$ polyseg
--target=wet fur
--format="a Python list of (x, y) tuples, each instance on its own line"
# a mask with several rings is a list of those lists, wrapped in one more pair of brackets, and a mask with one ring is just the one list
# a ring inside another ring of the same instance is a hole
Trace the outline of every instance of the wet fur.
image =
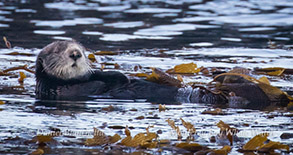
[[(75, 42), (71, 41), (58, 41), (50, 44), (44, 48), (38, 56), (37, 61), (37, 72), (40, 73), (45, 73), (50, 76), (65, 80), (76, 79), (77, 79), (91, 72), (90, 62), (89, 61), (84, 53), (84, 47), (79, 44)], [(75, 62), (75, 61), (69, 58), (70, 52), (74, 50), (77, 50), (81, 52), (82, 56), (82, 57)], [(75, 67), (71, 67), (75, 64), (76, 63)]]
[[(146, 99), (154, 101), (162, 100), (169, 101), (175, 101), (175, 97), (177, 93), (178, 89), (177, 87), (167, 86), (154, 83), (143, 80), (133, 79), (129, 80), (125, 75), (119, 72), (112, 71), (104, 72), (91, 69), (89, 61), (85, 55), (83, 46), (73, 41), (58, 41), (46, 46), (40, 53), (37, 58), (36, 65), (36, 92), (37, 98), (44, 99), (80, 99), (87, 96), (94, 95), (99, 95), (116, 98), (133, 99)], [(82, 59), (76, 61), (76, 68), (71, 65), (75, 62), (68, 57), (71, 50), (79, 50), (82, 54)]]

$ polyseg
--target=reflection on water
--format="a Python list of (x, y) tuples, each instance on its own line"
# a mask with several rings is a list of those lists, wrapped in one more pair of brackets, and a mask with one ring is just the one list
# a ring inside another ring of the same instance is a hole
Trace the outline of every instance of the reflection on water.
[[(286, 48), (292, 47), (293, 4), (291, 0), (266, 1), (256, 0), (236, 0), (230, 1), (210, 0), (102, 0), (38, 1), (29, 1), (23, 0), (18, 2), (14, 1), (8, 1), (0, 2), (0, 36), (6, 36), (14, 48), (7, 50), (2, 42), (0, 46), (0, 70), (27, 64), (30, 69), (34, 69), (35, 59), (41, 48), (52, 41), (74, 39), (81, 42), (90, 49), (119, 51), (120, 55), (96, 57), (99, 63), (115, 63), (119, 64), (123, 73), (127, 74), (151, 71), (150, 67), (156, 67), (166, 70), (183, 63), (195, 62), (198, 66), (211, 67), (216, 67), (228, 70), (234, 67), (243, 67), (251, 69), (258, 67), (279, 67), (292, 68), (293, 51), (281, 49), (266, 49), (269, 39)], [(177, 103), (168, 104), (166, 112), (159, 112), (157, 103), (150, 103), (143, 100), (134, 100), (93, 99), (86, 101), (39, 101), (34, 98), (34, 92), (35, 78), (33, 74), (26, 72), (27, 77), (23, 84), (18, 83), (18, 76), (0, 76), (0, 101), (5, 101), (5, 105), (0, 105), (0, 154), (9, 152), (16, 153), (27, 153), (33, 150), (37, 146), (25, 142), (35, 136), (38, 131), (48, 132), (53, 128), (57, 128), (63, 131), (92, 131), (96, 126), (108, 135), (118, 134), (123, 136), (123, 128), (128, 124), (133, 135), (143, 131), (150, 125), (155, 125), (151, 132), (161, 130), (160, 139), (178, 139), (164, 120), (171, 118), (184, 130), (180, 122), (180, 118), (193, 123), (199, 135), (195, 141), (213, 148), (220, 148), (217, 143), (210, 143), (209, 138), (216, 135), (219, 131), (215, 124), (221, 120), (241, 130), (240, 135), (241, 143), (259, 133), (266, 131), (271, 132), (269, 139), (292, 145), (292, 139), (280, 139), (280, 135), (284, 132), (292, 132), (292, 118), (288, 117), (282, 111), (268, 112), (243, 109), (224, 108), (226, 115), (215, 116), (200, 114), (212, 105)], [(92, 136), (77, 135), (73, 138), (63, 136), (57, 140), (63, 144), (51, 145), (53, 154), (65, 153), (62, 150), (78, 152), (82, 154), (90, 153), (83, 146), (84, 139)], [(283, 77), (269, 77), (272, 85), (276, 86), (292, 94), (293, 90), (293, 75), (287, 75)], [(184, 78), (185, 83), (192, 82), (209, 83), (213, 78), (199, 75)], [(239, 146), (234, 145), (231, 153), (236, 153)], [(105, 110), (110, 104), (115, 108), (111, 111)], [(105, 70), (113, 70), (112, 66), (106, 66)], [(139, 116), (145, 116), (142, 120), (134, 119)], [(100, 68), (100, 64), (94, 64), (94, 68)], [(11, 55), (12, 52), (18, 52), (18, 55)], [(122, 129), (114, 129), (113, 126), (118, 126)], [(12, 141), (17, 135), (20, 139)], [(99, 146), (92, 149), (100, 150)], [(13, 73), (18, 74), (18, 70)]]

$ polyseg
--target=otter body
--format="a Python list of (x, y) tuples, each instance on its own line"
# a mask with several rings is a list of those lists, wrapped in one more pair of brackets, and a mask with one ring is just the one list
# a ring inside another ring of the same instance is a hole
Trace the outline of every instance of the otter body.
[(84, 53), (84, 47), (76, 42), (72, 41), (57, 41), (46, 46), (40, 53), (37, 58), (36, 65), (36, 96), (40, 99), (80, 99), (84, 97), (99, 95), (105, 97), (129, 99), (146, 99), (156, 101), (160, 100), (169, 101), (174, 101), (178, 91), (177, 87), (168, 86), (137, 79), (128, 79), (123, 73), (112, 71), (104, 72), (91, 69), (89, 61)]
[(146, 99), (150, 101), (167, 101), (174, 102), (178, 89), (177, 87), (173, 87), (169, 86), (161, 85), (143, 80), (135, 79), (129, 79), (120, 72), (115, 72), (111, 71), (105, 72), (98, 71), (94, 71), (85, 77), (78, 79), (71, 80), (49, 79), (44, 80), (44, 79), (38, 81), (36, 90), (37, 98), (44, 99), (67, 99), (71, 100), (80, 99), (86, 98), (90, 96), (96, 96), (109, 98), (124, 99)]

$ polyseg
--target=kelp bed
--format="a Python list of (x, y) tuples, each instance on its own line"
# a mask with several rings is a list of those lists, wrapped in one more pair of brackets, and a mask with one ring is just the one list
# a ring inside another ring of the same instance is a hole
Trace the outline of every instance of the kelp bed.
[[(255, 85), (261, 89), (269, 100), (273, 100), (278, 96), (282, 96), (287, 99), (285, 104), (273, 104), (257, 110), (244, 109), (227, 105), (209, 105), (197, 103), (149, 103), (143, 100), (129, 100), (95, 99), (88, 101), (40, 101), (34, 99), (34, 60), (40, 49), (24, 49), (16, 47), (12, 48), (10, 43), (5, 38), (8, 49), (1, 50), (1, 59), (4, 63), (0, 67), (1, 82), (0, 89), (1, 98), (0, 107), (1, 122), (0, 131), (0, 153), (23, 154), (71, 154), (188, 154), (233, 154), (237, 153), (252, 154), (263, 153), (286, 154), (292, 153), (292, 145), (293, 139), (292, 126), (293, 107), (292, 98), (292, 69), (281, 67), (250, 67), (244, 68), (242, 64), (252, 64), (262, 66), (278, 59), (292, 59), (292, 56), (269, 57), (261, 59), (257, 57), (234, 57), (230, 58), (226, 56), (211, 59), (212, 56), (204, 56), (192, 51), (197, 49), (185, 49), (174, 51), (169, 51), (165, 49), (158, 49), (135, 51), (97, 51), (87, 52), (88, 57), (92, 62), (93, 68), (104, 70), (118, 70), (133, 78), (142, 78), (155, 82), (181, 87), (203, 88), (216, 94), (222, 94), (231, 99), (239, 94), (232, 92), (223, 92), (220, 85), (230, 80), (229, 76), (237, 77)], [(288, 50), (268, 49), (268, 53), (275, 52), (293, 53)], [(200, 60), (202, 65), (210, 63), (218, 66), (199, 66)], [(236, 64), (243, 68), (234, 68)], [(222, 77), (226, 80), (216, 80)]]

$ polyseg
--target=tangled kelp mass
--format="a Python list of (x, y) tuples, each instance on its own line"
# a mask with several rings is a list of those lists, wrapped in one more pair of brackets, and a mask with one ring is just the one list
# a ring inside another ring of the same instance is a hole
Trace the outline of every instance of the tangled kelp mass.
[[(11, 1), (0, 2), (0, 35), (6, 37), (0, 44), (0, 154), (103, 154), (107, 153), (118, 154), (185, 154), (197, 153), (208, 154), (270, 153), (285, 154), (292, 153), (292, 107), (291, 98), (293, 89), (292, 64), (292, 1), (282, 0), (269, 2), (249, 0), (245, 1), (238, 0), (226, 2), (215, 0), (208, 1), (202, 0), (191, 1), (187, 0), (167, 0), (145, 1), (121, 0), (102, 1), (98, 0), (48, 1), (24, 1), (19, 2)], [(93, 68), (106, 71), (111, 70), (119, 71), (133, 78), (141, 78), (182, 88), (201, 88), (218, 95), (222, 95), (228, 100), (228, 104), (208, 104), (191, 101), (171, 103), (152, 103), (141, 100), (102, 99), (97, 96), (85, 101), (47, 101), (35, 100), (35, 60), (42, 47), (55, 40), (64, 40), (73, 38), (88, 48), (87, 55), (92, 62)], [(261, 107), (246, 107), (247, 100), (255, 100), (255, 91), (243, 91), (242, 87), (233, 87), (234, 81), (252, 85), (262, 93), (266, 102), (260, 102)], [(277, 99), (290, 102), (270, 102)], [(245, 93), (244, 99), (238, 98)]]

